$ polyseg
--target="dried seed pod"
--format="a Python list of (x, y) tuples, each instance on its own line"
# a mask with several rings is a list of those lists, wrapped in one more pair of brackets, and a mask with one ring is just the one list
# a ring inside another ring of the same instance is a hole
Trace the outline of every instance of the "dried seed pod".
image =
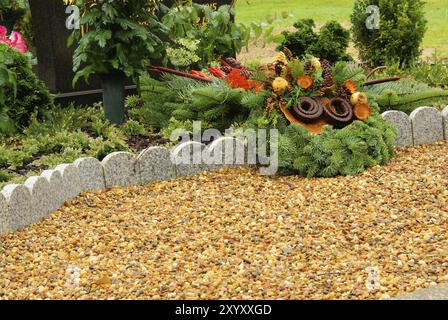
[(306, 75), (301, 75), (297, 80), (297, 85), (301, 88), (305, 90), (309, 89), (313, 85), (314, 81), (313, 80), (310, 76)]
[(229, 74), (233, 69), (232, 67), (228, 66), (221, 66), (220, 68), (224, 73)]
[(240, 70), (240, 74), (247, 79), (250, 78), (251, 74), (252, 76), (251, 70), (250, 72), (247, 68), (243, 67)]
[(362, 92), (355, 92), (352, 96), (351, 94), (350, 101), (353, 106), (354, 106), (360, 103), (366, 104), (368, 99), (366, 94)]
[(358, 103), (353, 109), (354, 114), (356, 118), (363, 121), (368, 119), (371, 115), (371, 110), (370, 106), (366, 103)]
[(232, 57), (227, 57), (229, 58), (225, 58), (224, 60), (227, 64), (233, 68), (238, 68), (238, 70), (241, 66), (241, 63), (239, 61)]
[(350, 96), (356, 92), (357, 92), (358, 88), (356, 84), (353, 80), (349, 79), (347, 80), (345, 80), (342, 87), (343, 89), (346, 93), (346, 95)]

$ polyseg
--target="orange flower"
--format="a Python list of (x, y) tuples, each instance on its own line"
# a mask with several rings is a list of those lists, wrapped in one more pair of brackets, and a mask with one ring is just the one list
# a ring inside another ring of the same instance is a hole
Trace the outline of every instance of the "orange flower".
[(303, 75), (299, 77), (297, 81), (297, 85), (301, 88), (305, 90), (309, 89), (313, 84), (314, 82), (312, 78), (310, 76), (306, 75)]
[(225, 81), (233, 88), (242, 88), (246, 90), (247, 92), (251, 87), (251, 85), (247, 79), (240, 74), (240, 70), (238, 69), (234, 69), (226, 76)]
[(253, 80), (248, 80), (249, 83), (251, 88), (252, 89), (256, 92), (261, 92), (263, 89), (262, 84), (260, 82)]

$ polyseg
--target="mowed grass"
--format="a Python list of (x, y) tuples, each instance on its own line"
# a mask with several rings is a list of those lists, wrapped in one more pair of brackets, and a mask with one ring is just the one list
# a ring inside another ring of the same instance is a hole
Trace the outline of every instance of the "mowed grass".
[[(312, 18), (316, 21), (317, 25), (321, 25), (330, 20), (337, 20), (348, 28), (350, 25), (350, 18), (353, 8), (354, 0), (238, 0), (236, 5), (237, 11), (237, 21), (248, 23), (252, 21), (263, 21), (267, 15), (279, 15), (285, 11), (292, 13), (294, 17), (288, 19), (278, 24), (278, 30), (284, 29), (290, 27), (293, 22), (301, 18)], [(426, 0), (425, 10), (428, 23), (428, 30), (423, 41), (424, 56), (431, 56), (437, 49), (437, 56), (444, 58), (448, 58), (448, 0)]]

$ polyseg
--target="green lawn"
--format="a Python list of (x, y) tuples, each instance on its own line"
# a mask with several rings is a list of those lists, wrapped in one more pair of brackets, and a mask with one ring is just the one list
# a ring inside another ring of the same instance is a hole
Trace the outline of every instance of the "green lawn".
[[(313, 18), (317, 24), (322, 24), (329, 20), (336, 20), (348, 27), (353, 6), (354, 0), (239, 0), (237, 3), (237, 20), (245, 23), (253, 21), (262, 21), (266, 15), (273, 14), (279, 14), (284, 11), (290, 12), (295, 16), (278, 26), (283, 28), (289, 26), (295, 20), (301, 18)], [(448, 0), (426, 0), (426, 17), (428, 20), (428, 30), (423, 44), (425, 57), (431, 55), (436, 48), (439, 56), (448, 58)]]

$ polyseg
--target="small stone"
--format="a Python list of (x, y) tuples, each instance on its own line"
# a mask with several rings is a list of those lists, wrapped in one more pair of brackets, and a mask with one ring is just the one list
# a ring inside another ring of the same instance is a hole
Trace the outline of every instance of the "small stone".
[(290, 254), (292, 251), (293, 250), (289, 247), (285, 247), (284, 246), (283, 251), (285, 254)]

